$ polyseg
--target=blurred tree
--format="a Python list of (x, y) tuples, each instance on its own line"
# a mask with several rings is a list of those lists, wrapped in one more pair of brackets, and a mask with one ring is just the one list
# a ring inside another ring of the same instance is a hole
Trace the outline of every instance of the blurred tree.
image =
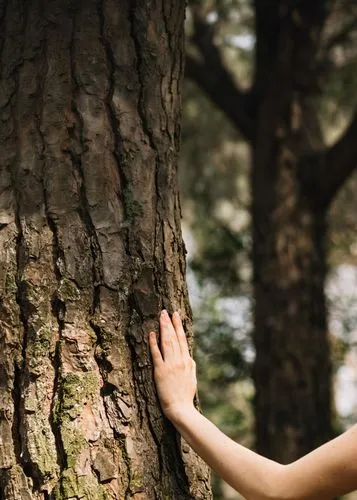
[[(191, 2), (190, 46), (187, 61), (187, 75), (201, 87), (250, 146), (252, 157), (251, 180), (251, 200), (253, 233), (254, 335), (256, 358), (254, 367), (257, 451), (283, 462), (291, 461), (331, 437), (331, 370), (324, 288), (327, 267), (326, 254), (327, 211), (338, 191), (355, 167), (357, 159), (357, 146), (353, 136), (357, 133), (357, 119), (353, 114), (343, 135), (332, 144), (318, 118), (332, 116), (333, 104), (343, 95), (351, 110), (356, 101), (350, 87), (356, 59), (356, 6), (350, 2), (321, 0), (311, 3), (304, 0), (284, 1), (256, 0), (253, 4), (247, 0)], [(241, 64), (236, 72), (231, 62), (237, 53), (242, 57), (242, 44), (252, 45), (255, 41), (255, 51), (244, 51), (248, 59), (254, 54), (250, 64)], [(235, 241), (233, 246), (236, 250), (245, 245), (231, 233), (226, 241)], [(219, 269), (219, 250), (210, 247), (216, 256)], [(219, 234), (228, 234), (223, 228)]]

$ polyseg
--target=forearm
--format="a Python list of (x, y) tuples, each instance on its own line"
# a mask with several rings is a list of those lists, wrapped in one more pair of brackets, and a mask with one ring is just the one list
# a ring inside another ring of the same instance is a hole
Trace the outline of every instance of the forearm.
[(197, 387), (194, 362), (190, 356), (185, 333), (179, 315), (174, 313), (172, 323), (167, 313), (163, 311), (160, 317), (161, 341), (162, 353), (158, 346), (155, 332), (150, 332), (149, 340), (154, 366), (154, 375), (162, 409), (191, 447), (228, 483), (248, 500), (325, 500), (334, 498), (357, 489), (357, 425), (337, 438), (321, 446), (304, 457), (289, 465), (282, 465), (261, 456), (238, 444), (227, 437), (193, 407), (193, 399)]
[(171, 419), (177, 429), (190, 446), (229, 484), (248, 500), (327, 500), (347, 493), (357, 489), (357, 455), (356, 451), (357, 433), (357, 425), (337, 438), (323, 445), (295, 462), (288, 465), (282, 465), (266, 458), (236, 443), (225, 435), (212, 423), (193, 408), (178, 413)]
[(276, 485), (280, 480), (285, 467), (275, 462), (263, 457), (236, 443), (224, 434), (211, 422), (199, 413), (195, 408), (179, 411), (172, 419), (175, 426), (185, 440), (208, 465), (220, 475), (223, 479), (248, 500), (262, 500), (275, 498)]

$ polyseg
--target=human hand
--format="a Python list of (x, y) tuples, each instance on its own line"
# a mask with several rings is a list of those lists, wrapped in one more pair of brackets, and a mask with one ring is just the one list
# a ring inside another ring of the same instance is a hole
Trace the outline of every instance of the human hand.
[(149, 343), (154, 366), (154, 377), (161, 406), (165, 416), (173, 422), (184, 412), (188, 410), (194, 409), (193, 400), (197, 388), (196, 373), (196, 365), (194, 360), (190, 356), (186, 337), (180, 317), (178, 312), (174, 312), (171, 320), (167, 312), (163, 310), (160, 316), (160, 340), (161, 352), (157, 343), (155, 332), (150, 332), (149, 337)]

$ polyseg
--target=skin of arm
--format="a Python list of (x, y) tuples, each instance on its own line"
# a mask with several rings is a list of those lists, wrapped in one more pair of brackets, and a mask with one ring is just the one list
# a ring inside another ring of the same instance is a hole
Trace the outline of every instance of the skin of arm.
[(175, 312), (171, 318), (165, 310), (160, 314), (160, 348), (154, 331), (149, 333), (149, 342), (154, 368), (154, 377), (160, 402), (163, 412), (190, 446), (202, 457), (204, 461), (238, 492), (248, 500), (291, 500), (295, 499), (308, 500), (327, 500), (357, 489), (357, 425), (353, 427), (335, 439), (325, 444), (298, 460), (288, 465), (282, 465), (266, 458), (236, 443), (221, 432), (218, 428), (195, 409), (193, 401), (197, 386), (195, 363), (190, 355), (185, 334), (179, 314)]

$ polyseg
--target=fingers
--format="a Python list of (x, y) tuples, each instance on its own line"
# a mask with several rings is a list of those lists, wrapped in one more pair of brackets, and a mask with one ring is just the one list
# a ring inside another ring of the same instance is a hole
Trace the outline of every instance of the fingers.
[(173, 360), (181, 355), (180, 347), (176, 333), (170, 318), (166, 310), (162, 310), (160, 317), (160, 330), (161, 350), (164, 360), (167, 361)]
[(156, 367), (161, 366), (159, 365), (163, 363), (163, 360), (157, 341), (155, 332), (150, 332), (149, 337), (149, 343), (152, 357), (155, 368)]
[(157, 343), (156, 336), (152, 331), (150, 334), (149, 341), (154, 363), (157, 363), (177, 359), (182, 357), (187, 358), (191, 358), (185, 333), (179, 313), (177, 311), (172, 314), (172, 322), (166, 310), (162, 310), (160, 317), (160, 342), (161, 352)]
[(176, 310), (173, 314), (172, 319), (173, 323), (182, 353), (185, 357), (190, 356), (185, 332), (182, 323), (179, 313)]

